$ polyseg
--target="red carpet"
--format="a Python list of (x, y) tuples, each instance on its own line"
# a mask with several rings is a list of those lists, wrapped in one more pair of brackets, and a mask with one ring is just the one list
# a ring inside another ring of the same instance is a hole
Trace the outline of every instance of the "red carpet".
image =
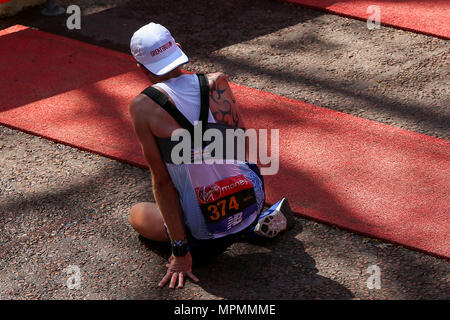
[[(366, 235), (383, 239), (445, 258), (450, 258), (450, 207), (449, 202), (450, 142), (426, 136), (241, 86), (232, 85), (234, 92), (243, 109), (248, 128), (280, 128), (280, 172), (275, 176), (266, 176), (268, 202), (271, 203), (286, 195), (297, 213), (323, 222), (335, 225)], [(86, 150), (144, 167), (146, 165), (131, 125), (127, 110), (130, 100), (146, 86), (147, 82), (135, 67), (130, 56), (24, 27), (16, 26), (0, 32), (0, 123), (15, 128)]]
[(363, 20), (366, 21), (370, 15), (367, 12), (367, 8), (372, 5), (380, 6), (381, 16), (381, 24), (419, 33), (440, 37), (446, 39), (450, 39), (450, 26), (449, 22), (450, 12), (450, 0), (436, 0), (432, 1), (420, 0), (344, 0), (340, 1), (332, 0), (279, 0), (282, 1), (296, 3), (303, 6), (326, 11), (335, 14)]

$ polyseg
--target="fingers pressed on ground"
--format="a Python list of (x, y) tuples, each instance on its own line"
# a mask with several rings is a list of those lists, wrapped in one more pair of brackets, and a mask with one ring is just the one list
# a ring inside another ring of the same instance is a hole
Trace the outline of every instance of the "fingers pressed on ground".
[(176, 281), (178, 277), (178, 273), (172, 273), (172, 275), (170, 283), (169, 288), (175, 288)]
[(184, 282), (184, 274), (181, 272), (180, 271), (178, 278), (178, 288), (183, 288)]
[(168, 272), (167, 274), (166, 272), (166, 274), (160, 282), (158, 286), (161, 287), (162, 287), (168, 282), (171, 277), (172, 274)]

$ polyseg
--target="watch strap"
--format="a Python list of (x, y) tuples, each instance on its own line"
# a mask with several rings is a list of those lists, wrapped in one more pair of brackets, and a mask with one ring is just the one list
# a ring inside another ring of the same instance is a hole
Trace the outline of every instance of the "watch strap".
[(179, 257), (185, 256), (189, 251), (189, 247), (188, 242), (185, 238), (184, 240), (172, 240), (171, 242), (172, 252), (174, 256)]

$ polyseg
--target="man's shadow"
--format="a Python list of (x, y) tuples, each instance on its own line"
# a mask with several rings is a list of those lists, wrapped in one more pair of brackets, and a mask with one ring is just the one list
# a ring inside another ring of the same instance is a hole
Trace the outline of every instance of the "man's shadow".
[[(297, 219), (294, 228), (272, 239), (253, 241), (243, 241), (234, 244), (224, 253), (207, 265), (194, 266), (194, 274), (201, 279), (199, 285), (210, 294), (227, 299), (235, 300), (244, 299), (250, 300), (269, 299), (350, 299), (354, 297), (351, 291), (337, 282), (317, 274), (314, 259), (306, 253), (304, 244), (295, 237), (302, 231), (301, 221)], [(158, 243), (139, 237), (145, 246), (165, 259), (170, 257), (170, 245), (162, 243)]]

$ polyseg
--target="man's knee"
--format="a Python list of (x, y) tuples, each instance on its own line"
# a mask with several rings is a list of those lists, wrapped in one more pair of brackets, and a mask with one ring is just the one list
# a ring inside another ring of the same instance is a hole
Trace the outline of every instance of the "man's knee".
[(132, 206), (129, 213), (129, 218), (130, 224), (134, 227), (138, 227), (144, 224), (159, 224), (163, 223), (162, 215), (160, 214), (156, 205), (152, 203), (146, 202), (141, 202)]
[(141, 235), (151, 240), (162, 241), (167, 241), (168, 237), (166, 232), (164, 228), (164, 222), (162, 216), (155, 205), (151, 203), (147, 203), (138, 203), (132, 206), (129, 213), (129, 222), (133, 229)]
[(143, 204), (141, 203), (137, 203), (130, 208), (129, 215), (129, 222), (132, 227), (136, 230), (140, 229), (140, 224), (142, 224), (138, 221), (142, 221), (142, 217), (141, 217), (143, 210)]

